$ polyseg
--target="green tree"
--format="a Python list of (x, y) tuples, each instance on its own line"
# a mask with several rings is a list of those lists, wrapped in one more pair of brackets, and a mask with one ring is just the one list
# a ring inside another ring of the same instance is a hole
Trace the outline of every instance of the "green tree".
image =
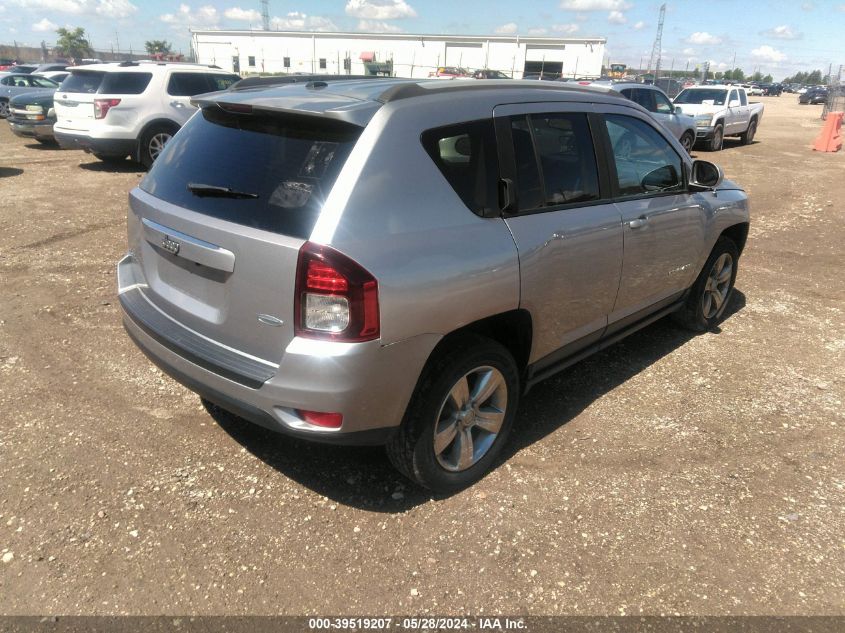
[(804, 83), (813, 85), (817, 85), (822, 83), (822, 74), (820, 70), (813, 70), (806, 78)]
[(722, 80), (724, 77), (724, 73), (720, 72), (716, 72), (715, 75), (715, 79), (718, 80)]
[(80, 59), (93, 54), (93, 50), (85, 35), (84, 29), (80, 27), (72, 29), (61, 27), (56, 30), (58, 37), (55, 50), (58, 55), (65, 58)]
[(164, 40), (151, 40), (145, 42), (145, 50), (151, 55), (158, 53), (161, 53), (166, 55), (172, 53), (172, 44)]
[(763, 78), (763, 74), (759, 71), (755, 71), (750, 78), (751, 81), (757, 82), (761, 82)]
[(768, 74), (763, 78), (763, 82), (766, 83), (772, 83), (773, 81), (773, 76), (770, 74)]

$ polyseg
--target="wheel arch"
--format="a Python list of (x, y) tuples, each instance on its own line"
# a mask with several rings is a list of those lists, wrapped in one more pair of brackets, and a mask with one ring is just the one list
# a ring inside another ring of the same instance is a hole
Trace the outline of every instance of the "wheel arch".
[(728, 227), (721, 232), (720, 237), (726, 237), (732, 240), (736, 245), (740, 255), (742, 254), (746, 243), (749, 230), (749, 223), (744, 222), (742, 223), (738, 223)]
[(156, 118), (147, 122), (142, 128), (137, 136), (136, 143), (135, 160), (140, 162), (141, 158), (142, 144), (142, 140), (149, 131), (151, 129), (156, 126), (168, 127), (174, 131), (175, 134), (181, 127), (180, 125), (171, 119), (165, 118)]
[(523, 377), (529, 361), (533, 336), (533, 328), (531, 314), (526, 309), (515, 309), (487, 317), (465, 325), (449, 333), (440, 340), (430, 356), (432, 358), (460, 339), (473, 335), (488, 338), (504, 346), (511, 354), (515, 361), (521, 377)]

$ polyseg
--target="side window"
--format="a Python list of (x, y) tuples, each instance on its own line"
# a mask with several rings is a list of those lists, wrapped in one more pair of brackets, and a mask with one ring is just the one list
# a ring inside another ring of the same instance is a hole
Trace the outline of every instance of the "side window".
[(740, 101), (742, 106), (744, 106), (748, 105), (747, 96), (745, 90), (740, 90), (739, 93)]
[(646, 89), (634, 89), (633, 91), (635, 96), (633, 100), (650, 112), (656, 112), (656, 107), (654, 99), (654, 92)]
[(731, 90), (728, 97), (727, 105), (730, 107), (732, 102), (738, 99), (736, 90)]
[(453, 189), (469, 209), (480, 215), (490, 210), (498, 208), (497, 191), (498, 176), (496, 148), (492, 120), (480, 120), (424, 131), (421, 138), (424, 148)]
[(152, 73), (128, 72), (114, 72), (112, 73), (106, 73), (99, 88), (100, 94), (142, 94), (146, 89), (152, 78)]
[(248, 65), (252, 67), (256, 66), (255, 65), (255, 56), (248, 56)]
[(666, 96), (661, 93), (657, 92), (653, 92), (656, 104), (655, 112), (663, 114), (672, 114), (673, 110), (673, 106), (672, 105)]
[(205, 76), (209, 84), (209, 90), (214, 91), (226, 90), (235, 83), (240, 80), (240, 77), (236, 75), (230, 75), (211, 73)]
[(319, 68), (322, 69), (326, 69), (327, 65), (326, 59), (324, 58), (320, 58), (319, 61)]
[(632, 117), (610, 114), (605, 116), (607, 130), (611, 143), (616, 167), (619, 196), (634, 196), (680, 190), (684, 189), (682, 160), (666, 139), (647, 123)]
[(204, 93), (210, 91), (210, 87), (207, 83), (205, 73), (174, 72), (171, 76), (168, 83), (167, 93), (172, 96), (192, 96)]
[(14, 85), (14, 78), (10, 76), (7, 76), (0, 80), (0, 84), (8, 86), (10, 85)]
[(512, 118), (512, 132), (517, 170), (519, 198), (519, 208), (523, 210), (596, 200), (600, 198), (596, 160), (586, 114), (576, 113), (554, 113)]

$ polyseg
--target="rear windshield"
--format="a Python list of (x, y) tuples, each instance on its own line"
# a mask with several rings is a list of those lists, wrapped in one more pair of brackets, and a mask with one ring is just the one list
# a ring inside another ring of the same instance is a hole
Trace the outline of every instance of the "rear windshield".
[[(247, 226), (305, 239), (310, 236), (324, 201), (363, 128), (324, 119), (315, 122), (309, 117), (228, 114), (216, 106), (209, 106), (193, 117), (168, 144), (140, 185), (141, 189), (167, 202), (213, 217)], [(232, 195), (221, 196), (214, 188), (228, 189)]]
[(61, 85), (61, 90), (65, 92), (82, 93), (96, 93), (106, 73), (102, 72), (84, 71), (86, 72), (72, 72), (71, 75), (64, 79)]
[(103, 79), (98, 92), (102, 94), (142, 94), (149, 84), (152, 77), (152, 73), (130, 72), (114, 72), (112, 73), (107, 73)]

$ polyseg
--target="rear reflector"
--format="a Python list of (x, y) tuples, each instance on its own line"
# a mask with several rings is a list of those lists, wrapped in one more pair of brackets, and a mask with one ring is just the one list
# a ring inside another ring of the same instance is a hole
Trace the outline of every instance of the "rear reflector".
[(342, 413), (329, 413), (300, 410), (298, 411), (303, 420), (313, 425), (328, 428), (340, 428), (342, 424)]

